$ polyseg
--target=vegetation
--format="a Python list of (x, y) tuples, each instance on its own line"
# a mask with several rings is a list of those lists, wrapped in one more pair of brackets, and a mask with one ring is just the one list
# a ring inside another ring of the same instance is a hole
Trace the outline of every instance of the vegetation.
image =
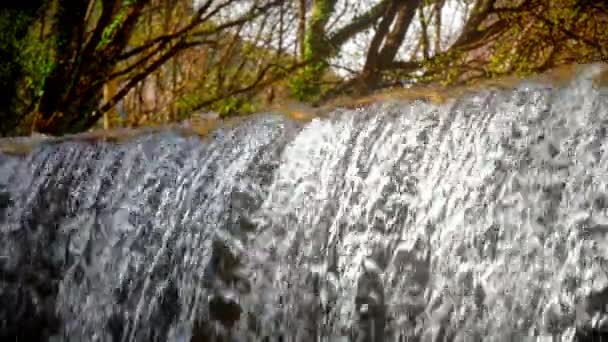
[[(129, 127), (180, 121), (202, 112), (215, 112), (224, 117), (250, 113), (298, 101), (316, 105), (329, 103), (345, 96), (361, 97), (381, 89), (415, 83), (434, 84), (456, 84), (506, 75), (529, 75), (574, 62), (583, 63), (606, 60), (608, 56), (608, 7), (604, 2), (583, 0), (299, 0), (23, 0), (0, 9), (0, 88), (3, 94), (0, 104), (0, 136), (20, 135), (38, 132), (54, 135), (82, 132), (100, 124), (106, 127)], [(463, 16), (462, 25), (455, 31), (445, 17), (454, 13), (454, 6)]]

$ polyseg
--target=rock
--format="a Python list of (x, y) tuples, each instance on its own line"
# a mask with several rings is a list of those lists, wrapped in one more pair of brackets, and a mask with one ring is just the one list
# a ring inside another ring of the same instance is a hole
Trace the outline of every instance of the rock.
[(0, 217), (4, 214), (5, 210), (11, 206), (12, 204), (12, 200), (10, 194), (7, 190), (5, 185), (1, 184), (0, 185)]
[(216, 295), (211, 298), (209, 302), (209, 310), (212, 319), (218, 321), (223, 325), (229, 328), (233, 326), (240, 318), (242, 311), (241, 307), (234, 298), (227, 296)]
[(213, 275), (225, 282), (229, 283), (234, 280), (234, 273), (240, 264), (238, 257), (223, 241), (215, 240), (212, 246), (212, 255), (210, 267), (213, 269)]
[(212, 327), (206, 322), (196, 322), (192, 330), (192, 334), (189, 342), (208, 342), (217, 341), (216, 335), (213, 331)]
[(582, 327), (577, 327), (576, 332), (574, 337), (574, 341), (579, 342), (603, 342), (608, 341), (608, 330), (600, 330), (596, 328), (588, 327), (580, 328)]
[(597, 313), (604, 314), (608, 314), (608, 287), (601, 290), (592, 292), (589, 294), (584, 302), (584, 308), (587, 313), (591, 316)]
[(0, 210), (5, 209), (11, 204), (11, 199), (9, 193), (3, 191), (3, 190), (0, 186)]
[[(240, 306), (235, 300), (233, 295), (229, 293), (221, 295), (215, 295), (210, 298), (208, 304), (208, 308), (211, 319), (197, 319), (193, 325), (189, 340), (191, 342), (225, 342), (232, 341), (231, 333), (231, 329), (234, 325), (241, 317), (242, 310)], [(189, 334), (181, 334), (185, 336)]]
[(384, 288), (378, 273), (366, 271), (368, 272), (362, 272), (359, 278), (357, 286), (357, 292), (355, 300), (355, 306), (359, 317), (358, 330), (359, 335), (357, 341), (374, 342), (384, 341), (384, 336), (386, 324), (386, 309), (384, 301)]
[(248, 273), (241, 259), (240, 251), (230, 248), (225, 241), (215, 240), (212, 245), (212, 254), (211, 261), (208, 267), (207, 281), (211, 283), (221, 284), (220, 288), (232, 287), (236, 287), (242, 295), (251, 292), (251, 285), (248, 278)]
[(602, 290), (591, 292), (580, 305), (579, 311), (577, 314), (577, 321), (579, 321), (575, 334), (575, 341), (583, 342), (608, 341), (608, 286)]
[(124, 319), (117, 313), (112, 314), (106, 323), (106, 327), (109, 332), (110, 336), (112, 337), (112, 341), (115, 342), (121, 341), (124, 331)]
[(0, 283), (0, 301), (2, 308), (0, 311), (0, 341), (46, 341), (51, 336), (58, 333), (60, 329), (60, 322), (54, 311), (54, 303), (38, 296), (33, 290), (29, 289), (25, 286), (4, 284)]

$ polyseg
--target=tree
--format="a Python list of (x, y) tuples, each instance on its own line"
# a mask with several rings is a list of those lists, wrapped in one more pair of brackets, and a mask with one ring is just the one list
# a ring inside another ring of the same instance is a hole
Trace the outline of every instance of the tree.
[[(20, 95), (18, 91), (20, 82), (24, 81), (31, 65), (24, 62), (33, 60), (27, 54), (39, 52), (35, 51), (41, 44), (27, 48), (25, 44), (30, 43), (27, 36), (30, 28), (39, 12), (43, 10), (43, 0), (25, 0), (11, 3), (0, 9), (0, 29), (2, 33), (0, 37), (0, 91), (2, 95), (0, 99), (0, 136), (5, 134), (18, 124), (22, 112), (26, 111), (26, 104), (22, 103)], [(28, 86), (29, 90), (34, 86)]]
[[(35, 109), (32, 114), (7, 127), (5, 131), (16, 130), (16, 125), (31, 125), (34, 131), (50, 134), (60, 134), (84, 131), (92, 126), (136, 85), (180, 52), (193, 46), (214, 45), (219, 34), (264, 14), (268, 9), (278, 5), (281, 0), (256, 0), (248, 1), (226, 0), (205, 0), (196, 9), (192, 8), (188, 14), (183, 16), (181, 22), (169, 31), (160, 33), (137, 46), (130, 44), (134, 32), (146, 15), (162, 4), (172, 7), (172, 2), (168, 0), (88, 0), (57, 0), (44, 2), (49, 11), (41, 14), (35, 19), (40, 22), (50, 18), (53, 23), (52, 28), (44, 39), (52, 38), (54, 42), (52, 49), (53, 60), (48, 75), (42, 75), (40, 95), (31, 101)], [(118, 77), (129, 80), (105, 103), (99, 104), (102, 97), (103, 85)], [(225, 15), (227, 7), (239, 5), (244, 10), (237, 17)]]
[(314, 0), (311, 9), (311, 13), (307, 23), (304, 37), (303, 46), (304, 60), (308, 63), (291, 82), (292, 91), (296, 98), (303, 100), (313, 100), (321, 95), (321, 80), (329, 65), (328, 60), (338, 52), (344, 43), (359, 33), (371, 27), (384, 13), (391, 3), (391, 0), (383, 0), (332, 33), (327, 33), (327, 25), (331, 16), (335, 12), (337, 0)]
[[(298, 16), (295, 10), (289, 6), (289, 2), (278, 2), (276, 6), (268, 8), (263, 14), (208, 37), (213, 43), (188, 48), (175, 55), (169, 61), (142, 80), (128, 92), (121, 104), (122, 109), (129, 113), (129, 118), (116, 118), (112, 120), (115, 125), (123, 125), (134, 126), (183, 120), (200, 111), (214, 111), (223, 117), (239, 114), (251, 113), (264, 106), (269, 97), (265, 92), (273, 92), (268, 89), (286, 76), (290, 70), (298, 68), (298, 60), (288, 53), (295, 50), (295, 42), (289, 39), (289, 24)], [(163, 13), (163, 9), (158, 9), (154, 18), (150, 18), (136, 30), (137, 39), (147, 40), (156, 34), (155, 30), (164, 31), (167, 26), (171, 27), (180, 21), (182, 16), (178, 14), (172, 15), (169, 19)]]
[[(24, 0), (22, 4), (0, 10), (0, 26), (4, 33), (0, 39), (0, 86), (6, 95), (0, 103), (0, 134), (24, 134), (32, 130), (49, 134), (73, 133), (89, 129), (104, 117), (105, 126), (162, 123), (183, 119), (200, 110), (215, 111), (224, 116), (254, 112), (275, 99), (289, 96), (301, 101), (320, 103), (344, 94), (357, 96), (406, 83), (455, 83), (508, 74), (527, 74), (546, 70), (565, 63), (605, 60), (608, 56), (608, 12), (606, 3), (587, 0), (453, 0), (461, 4), (465, 15), (461, 30), (454, 33), (442, 19), (446, 0), (199, 0), (194, 7), (189, 0)], [(358, 45), (359, 60), (346, 59), (349, 43)], [(349, 72), (347, 76), (336, 77), (336, 65)], [(125, 116), (117, 111), (119, 105), (129, 113)]]
[[(376, 30), (369, 46), (365, 63), (359, 78), (357, 79), (358, 93), (364, 93), (378, 87), (381, 77), (381, 71), (390, 67), (396, 56), (399, 49), (403, 43), (407, 31), (413, 20), (417, 10), (423, 10), (419, 7), (423, 1), (420, 0), (393, 0), (387, 8)], [(423, 44), (428, 43), (423, 40)]]
[[(448, 83), (467, 82), (484, 77), (494, 77), (511, 73), (524, 74), (540, 72), (564, 63), (606, 60), (608, 43), (606, 34), (608, 26), (606, 4), (601, 2), (578, 0), (549, 1), (545, 0), (510, 0), (506, 1), (486, 0), (464, 1), (464, 7), (469, 10), (462, 28), (449, 44), (443, 46), (441, 13), (445, 4), (443, 0), (379, 1), (373, 8), (380, 8), (382, 12), (374, 16), (366, 15), (374, 24), (373, 35), (364, 45), (366, 49), (365, 61), (361, 69), (353, 72), (351, 78), (327, 91), (321, 98), (326, 101), (340, 94), (361, 95), (374, 90), (401, 84), (405, 81), (416, 82), (437, 82)], [(408, 55), (398, 50), (408, 44), (414, 46), (412, 55)], [(429, 21), (425, 14), (429, 12), (433, 14)], [(417, 12), (419, 20), (418, 24), (414, 19)], [(434, 25), (435, 30), (428, 29)]]

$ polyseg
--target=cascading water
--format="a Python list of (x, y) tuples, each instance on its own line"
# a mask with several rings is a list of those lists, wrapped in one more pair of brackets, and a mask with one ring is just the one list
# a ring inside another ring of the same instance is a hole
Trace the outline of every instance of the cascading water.
[(85, 141), (42, 143), (26, 156), (0, 155), (0, 340), (99, 341), (261, 341), (265, 339), (349, 341), (521, 341), (523, 336), (554, 335), (570, 341), (576, 333), (579, 341), (607, 326), (608, 266), (608, 90), (595, 87), (588, 72), (567, 87), (556, 89), (526, 83), (512, 91), (488, 90), (440, 105), (421, 102), (384, 102), (363, 110), (341, 110), (303, 125), (275, 115), (259, 116), (237, 126), (221, 128), (205, 139), (186, 137), (170, 131), (145, 135), (121, 144)]

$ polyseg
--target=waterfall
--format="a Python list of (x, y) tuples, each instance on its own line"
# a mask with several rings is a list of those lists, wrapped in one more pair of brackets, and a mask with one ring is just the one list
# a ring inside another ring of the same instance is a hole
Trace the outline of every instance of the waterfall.
[(340, 110), (303, 124), (275, 114), (260, 115), (233, 126), (220, 127), (207, 137), (186, 136), (170, 129), (146, 134), (118, 143), (95, 140), (42, 141), (26, 155), (0, 154), (0, 340), (137, 342), (141, 341), (486, 341), (520, 341), (526, 336), (558, 336), (563, 340), (582, 339), (608, 325), (608, 90), (595, 85), (590, 78), (595, 69), (589, 67), (575, 80), (560, 89), (529, 81), (512, 90), (488, 89), (443, 103), (384, 101), (363, 109)]

